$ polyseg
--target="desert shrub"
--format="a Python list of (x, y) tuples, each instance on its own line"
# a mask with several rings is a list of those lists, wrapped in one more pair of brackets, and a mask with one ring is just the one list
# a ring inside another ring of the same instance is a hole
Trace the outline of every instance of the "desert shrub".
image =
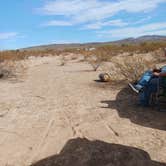
[(19, 72), (20, 71), (24, 68), (21, 68), (21, 64), (17, 64), (16, 62), (12, 61), (4, 61), (0, 63), (0, 78), (5, 78), (14, 77), (14, 76), (16, 77)]
[(92, 46), (96, 49), (89, 51), (87, 51), (87, 47), (90, 48), (90, 46), (81, 46), (81, 45), (75, 48), (53, 49), (46, 48), (44, 49), (39, 49), (19, 50), (14, 50), (4, 51), (0, 51), (0, 61), (5, 60), (20, 60), (28, 58), (30, 56), (41, 56), (41, 57), (45, 56), (60, 55), (63, 53), (67, 53), (82, 54), (82, 55), (87, 54), (87, 52), (93, 53), (95, 55), (101, 59), (99, 60), (106, 61), (110, 61), (112, 57), (122, 53), (127, 52), (131, 54), (131, 55), (135, 53), (144, 53), (153, 52), (159, 49), (163, 49), (166, 48), (166, 41), (157, 41), (153, 42), (149, 42), (135, 43), (130, 44), (126, 43), (122, 44), (113, 44), (111, 43)]
[(102, 62), (102, 60), (97, 56), (93, 54), (86, 54), (88, 55), (84, 55), (84, 57), (85, 61), (89, 63), (92, 67), (94, 71), (98, 71), (97, 70), (100, 66)]
[(58, 55), (59, 51), (46, 49), (47, 50), (14, 50), (4, 51), (0, 51), (0, 61), (9, 60), (14, 60), (16, 61), (26, 59), (31, 56), (38, 57), (49, 56)]
[(114, 62), (114, 61), (110, 62), (102, 62), (101, 66), (100, 67), (102, 71), (102, 73), (108, 73), (110, 77), (109, 80), (111, 81), (115, 81), (124, 80), (124, 77), (121, 73), (121, 72), (119, 68), (117, 68), (117, 66)]
[(101, 63), (100, 59), (96, 56), (94, 55), (92, 55), (86, 58), (86, 59), (88, 62), (92, 67), (94, 71), (98, 71), (96, 70), (100, 67)]
[(83, 50), (82, 49), (81, 54), (84, 55), (84, 60), (88, 62), (92, 67), (94, 71), (97, 71), (99, 67), (100, 67), (102, 63), (106, 61), (110, 61), (110, 60), (112, 56), (112, 54), (110, 50), (106, 47), (98, 47), (92, 50)]
[(64, 66), (66, 63), (65, 55), (61, 54), (60, 57), (60, 66)]
[(152, 53), (154, 58), (155, 58), (157, 64), (158, 63), (166, 63), (166, 61), (165, 50), (163, 49), (159, 49), (157, 50)]
[(90, 63), (93, 68), (94, 71), (97, 71), (98, 67), (99, 68), (101, 64), (101, 62), (92, 62)]
[(116, 67), (120, 72), (120, 73), (126, 80), (134, 82), (138, 80), (140, 77), (146, 70), (151, 69), (155, 67), (155, 63), (153, 61), (149, 61), (144, 58), (143, 57), (143, 56), (130, 56), (123, 58), (123, 60), (119, 61), (114, 61), (114, 63)]
[[(85, 60), (87, 56), (94, 55), (100, 60), (98, 61), (107, 61), (107, 62), (112, 60), (112, 57), (116, 56), (120, 54), (127, 54), (132, 57), (133, 55), (137, 53), (138, 54), (142, 54), (154, 52), (158, 50), (163, 50), (165, 47), (166, 49), (166, 41), (158, 41), (154, 42), (147, 42), (127, 44), (105, 44), (96, 46), (94, 50), (91, 50), (87, 49), (89, 48), (76, 50), (74, 51), (83, 55), (85, 55)], [(156, 56), (158, 56), (157, 53)]]

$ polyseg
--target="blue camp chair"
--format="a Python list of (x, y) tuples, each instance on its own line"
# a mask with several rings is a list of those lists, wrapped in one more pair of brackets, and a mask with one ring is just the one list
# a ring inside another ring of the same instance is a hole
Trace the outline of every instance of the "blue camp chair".
[[(150, 105), (153, 106), (157, 106), (157, 109), (160, 111), (166, 111), (166, 77), (162, 77), (164, 78), (160, 78), (158, 79), (157, 92), (152, 94), (150, 100)], [(162, 80), (162, 83), (159, 81)]]

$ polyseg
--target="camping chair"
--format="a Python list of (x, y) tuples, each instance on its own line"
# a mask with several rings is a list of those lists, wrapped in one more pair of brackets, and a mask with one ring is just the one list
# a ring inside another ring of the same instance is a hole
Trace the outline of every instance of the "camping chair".
[[(162, 85), (160, 81), (161, 80), (159, 77), (157, 87), (157, 92), (152, 94), (150, 102), (152, 106), (156, 105), (158, 110), (161, 111), (166, 111), (166, 77), (163, 77), (162, 80)], [(162, 105), (163, 107), (165, 103), (165, 108), (162, 108)]]

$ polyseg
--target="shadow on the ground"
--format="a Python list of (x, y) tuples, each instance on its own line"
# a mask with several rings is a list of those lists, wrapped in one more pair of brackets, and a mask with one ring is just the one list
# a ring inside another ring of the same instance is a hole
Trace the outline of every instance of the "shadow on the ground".
[[(95, 86), (101, 88), (101, 85), (105, 86), (103, 87), (105, 88), (109, 88), (112, 87), (110, 88), (115, 87), (121, 88), (119, 87), (125, 87), (123, 86), (127, 84), (128, 83), (124, 80), (116, 81), (109, 80), (111, 81), (103, 81), (99, 79), (93, 80), (94, 82), (102, 84), (100, 85), (98, 84), (95, 84)], [(108, 84), (109, 86), (110, 87), (107, 86)]]
[(92, 73), (97, 72), (92, 69), (83, 69), (81, 70), (70, 70), (65, 72), (72, 73), (87, 73), (91, 72)]
[(111, 81), (103, 81), (99, 79), (95, 79), (94, 81), (93, 79), (93, 87), (107, 89), (113, 89), (111, 88), (115, 89), (113, 88), (120, 89), (123, 87), (125, 87), (123, 86), (127, 84), (128, 83), (124, 80), (116, 81), (109, 80)]
[(128, 146), (125, 146), (117, 144), (112, 144), (96, 140), (97, 141), (91, 141), (87, 139), (76, 138), (68, 141), (61, 151), (60, 154), (51, 156), (37, 162), (31, 165), (32, 166), (166, 166), (166, 164), (157, 162), (152, 160), (151, 159), (148, 153), (140, 149)]
[(107, 104), (106, 107), (102, 107), (104, 108), (108, 108), (115, 109), (117, 110), (120, 117), (122, 118), (126, 118), (130, 119), (130, 121), (139, 125), (156, 129), (165, 130), (166, 130), (166, 112), (160, 112), (153, 108), (144, 108), (136, 105), (136, 101), (138, 96), (134, 95), (130, 88), (129, 87), (125, 87), (121, 89), (117, 95), (115, 100), (101, 101), (101, 103), (103, 103)]

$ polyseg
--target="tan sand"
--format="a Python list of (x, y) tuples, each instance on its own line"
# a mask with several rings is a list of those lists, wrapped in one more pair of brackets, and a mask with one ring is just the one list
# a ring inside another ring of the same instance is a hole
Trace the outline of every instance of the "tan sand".
[(160, 113), (150, 109), (137, 108), (133, 106), (135, 100), (131, 91), (125, 88), (114, 85), (105, 84), (93, 81), (98, 77), (99, 72), (95, 72), (91, 71), (91, 66), (84, 62), (70, 61), (64, 66), (59, 66), (60, 62), (58, 57), (48, 57), (44, 58), (32, 58), (26, 61), (28, 68), (27, 75), (18, 81), (4, 80), (0, 81), (0, 166), (26, 166), (32, 163), (36, 162), (49, 156), (58, 154), (68, 141), (73, 138), (86, 138), (91, 141), (95, 140), (138, 148), (145, 151), (151, 158), (157, 162), (166, 162), (166, 113)]

